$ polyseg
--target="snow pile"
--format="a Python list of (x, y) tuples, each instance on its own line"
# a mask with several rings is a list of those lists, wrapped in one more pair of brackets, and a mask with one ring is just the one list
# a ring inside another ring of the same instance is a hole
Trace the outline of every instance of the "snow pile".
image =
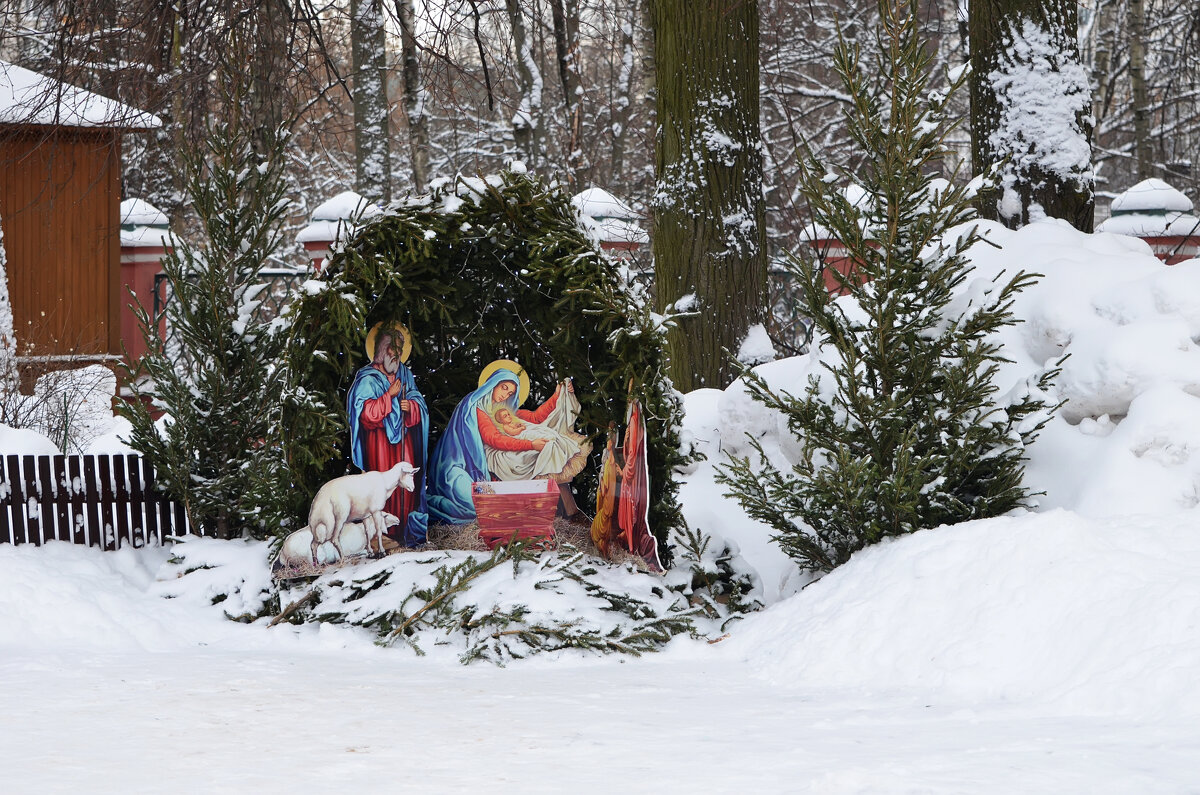
[(7, 455), (57, 455), (61, 452), (49, 438), (35, 430), (0, 425), (0, 454)]
[(1016, 232), (988, 225), (987, 236), (1003, 248), (980, 246), (973, 256), (980, 277), (1020, 267), (1046, 274), (1041, 281), (1018, 298), (1014, 310), (1025, 322), (1004, 332), (1005, 355), (1014, 361), (1005, 371), (1009, 386), (1029, 372), (1068, 354), (1056, 383), (1059, 398), (1067, 402), (1031, 450), (1027, 482), (1034, 490), (1045, 491), (1042, 507), (1066, 507), (1094, 517), (1130, 513), (1169, 513), (1200, 504), (1200, 346), (1200, 260), (1168, 267), (1153, 257), (1143, 242), (1116, 235), (1079, 233), (1062, 222), (1034, 223)]
[(159, 651), (191, 645), (211, 635), (211, 627), (221, 624), (211, 611), (181, 611), (165, 601), (147, 594), (167, 553), (162, 548), (124, 549), (112, 552), (51, 541), (43, 546), (0, 544), (0, 603), (6, 606), (0, 613), (0, 649), (22, 650), (82, 648), (95, 651), (135, 648)]
[[(231, 651), (276, 650), (291, 654), (302, 648), (309, 651), (373, 649), (368, 638), (335, 626), (281, 626), (267, 632), (265, 620), (249, 626), (228, 620), (227, 616), (253, 611), (269, 574), (265, 562), (265, 543), (192, 539), (167, 549), (155, 546), (108, 551), (53, 541), (41, 546), (0, 544), (0, 634), (0, 657), (51, 652), (165, 652), (196, 651), (200, 646)], [(185, 577), (178, 576), (186, 569), (200, 566)]]
[[(1078, 712), (1200, 713), (1200, 689), (1193, 675), (1200, 665), (1200, 312), (1200, 260), (1167, 267), (1141, 241), (1110, 234), (1085, 235), (1058, 221), (1044, 221), (1013, 231), (981, 222), (989, 242), (972, 250), (975, 272), (964, 289), (1023, 268), (1045, 276), (1017, 298), (1014, 311), (1023, 322), (999, 333), (1007, 363), (999, 374), (1001, 395), (1022, 387), (1029, 377), (1063, 359), (1054, 398), (1067, 401), (1030, 450), (1026, 481), (1045, 511), (928, 530), (866, 549), (840, 568), (811, 585), (769, 539), (772, 530), (748, 518), (711, 478), (724, 454), (753, 455), (749, 435), (780, 465), (796, 459), (799, 448), (780, 415), (751, 400), (741, 384), (688, 394), (683, 441), (709, 458), (691, 471), (681, 492), (689, 524), (730, 537), (762, 577), (768, 610), (734, 627), (728, 653), (749, 661), (769, 680), (809, 689), (842, 688), (860, 695), (903, 694), (927, 704), (1024, 703)], [(819, 351), (756, 368), (773, 388), (799, 394), (822, 369)]]
[(176, 598), (194, 605), (203, 607), (217, 604), (228, 618), (252, 620), (265, 612), (275, 593), (268, 562), (273, 544), (266, 541), (240, 540), (227, 541), (188, 535), (172, 546), (172, 556), (159, 571), (151, 592), (166, 598)]
[(1035, 703), (1081, 712), (1200, 713), (1200, 563), (1200, 513), (1164, 519), (1090, 520), (1060, 510), (1045, 514), (998, 518), (925, 531), (868, 548), (797, 596), (739, 625), (729, 651), (749, 661), (774, 682), (805, 688), (846, 688), (865, 694), (906, 692), (928, 704), (1000, 702)]

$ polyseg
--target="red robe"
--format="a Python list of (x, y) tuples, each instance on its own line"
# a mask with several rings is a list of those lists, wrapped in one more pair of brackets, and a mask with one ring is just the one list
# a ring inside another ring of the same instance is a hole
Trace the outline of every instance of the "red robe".
[(650, 493), (648, 477), (648, 464), (645, 434), (646, 430), (639, 403), (633, 401), (624, 446), (624, 469), (621, 475), (620, 489), (618, 499), (618, 523), (621, 532), (620, 537), (628, 550), (641, 556), (654, 571), (663, 571), (657, 552), (657, 543), (648, 527), (648, 510)]

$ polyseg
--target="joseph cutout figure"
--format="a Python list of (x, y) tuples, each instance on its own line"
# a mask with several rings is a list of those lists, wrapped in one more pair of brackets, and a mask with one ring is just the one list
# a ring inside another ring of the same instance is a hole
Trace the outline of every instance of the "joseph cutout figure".
[(426, 455), (429, 426), (427, 406), (406, 363), (411, 349), (411, 341), (405, 328), (398, 324), (378, 324), (367, 337), (367, 352), (372, 361), (358, 371), (347, 396), (347, 407), (351, 446), (351, 459), (362, 471), (384, 471), (403, 461), (419, 468), (414, 479), (414, 491), (396, 489), (383, 509), (399, 518), (399, 525), (388, 530), (388, 535), (407, 548), (425, 544), (428, 524), (425, 490)]

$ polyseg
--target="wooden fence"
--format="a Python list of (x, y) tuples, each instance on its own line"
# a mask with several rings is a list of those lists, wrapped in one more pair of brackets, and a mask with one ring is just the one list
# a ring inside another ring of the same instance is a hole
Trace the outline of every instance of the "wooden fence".
[(40, 543), (57, 540), (109, 550), (128, 544), (138, 547), (188, 532), (183, 507), (159, 494), (154, 486), (154, 474), (149, 462), (137, 455), (8, 456), (0, 456), (0, 543)]

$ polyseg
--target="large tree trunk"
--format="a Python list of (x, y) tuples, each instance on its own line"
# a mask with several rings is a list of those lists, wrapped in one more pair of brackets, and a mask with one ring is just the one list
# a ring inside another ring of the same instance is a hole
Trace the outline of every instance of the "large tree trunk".
[(410, 153), (415, 193), (425, 193), (429, 177), (429, 146), (428, 115), (425, 109), (427, 92), (421, 82), (419, 55), (415, 35), (415, 12), (413, 0), (397, 0), (401, 28), (405, 108), (408, 122)]
[(628, 6), (620, 10), (623, 16), (620, 28), (619, 50), (620, 54), (620, 66), (613, 91), (614, 97), (611, 113), (611, 131), (613, 138), (611, 154), (611, 174), (610, 181), (613, 186), (624, 188), (629, 187), (624, 175), (626, 150), (633, 108), (635, 43), (634, 32), (638, 25), (642, 10), (640, 0), (630, 0)]
[(986, 217), (1000, 220), (1014, 229), (1043, 214), (1064, 219), (1083, 231), (1092, 231), (1094, 203), (1090, 142), (1090, 94), (1086, 72), (1078, 61), (1076, 0), (972, 0), (970, 7), (971, 107), (973, 173), (983, 174), (1000, 164), (1002, 181), (998, 187), (980, 192), (980, 212)]
[(660, 313), (672, 307), (692, 309), (697, 315), (682, 320), (669, 336), (672, 379), (679, 390), (726, 386), (735, 374), (729, 355), (737, 353), (751, 326), (762, 322), (766, 280), (759, 110), (759, 34), (757, 0), (653, 0), (657, 85), (658, 134), (656, 168), (658, 182), (653, 237), (656, 303)]
[(353, 79), (352, 97), (353, 101), (356, 178), (356, 190), (371, 200), (389, 202), (391, 176), (388, 114), (389, 106), (386, 90), (386, 36), (382, 0), (351, 0), (351, 40)]
[(272, 140), (285, 121), (286, 89), (289, 65), (288, 58), (291, 15), (287, 0), (260, 0), (255, 12), (254, 30), (248, 47), (252, 54), (249, 66), (251, 73), (248, 101), (250, 106), (248, 120), (257, 130), (252, 136), (252, 145), (260, 157), (265, 157), (273, 146)]
[(1145, 76), (1145, 11), (1144, 0), (1129, 0), (1127, 8), (1127, 16), (1130, 41), (1130, 81), (1133, 103), (1134, 136), (1135, 156), (1138, 181), (1153, 177), (1153, 159), (1150, 135), (1150, 110), (1148, 106), (1147, 90)]

